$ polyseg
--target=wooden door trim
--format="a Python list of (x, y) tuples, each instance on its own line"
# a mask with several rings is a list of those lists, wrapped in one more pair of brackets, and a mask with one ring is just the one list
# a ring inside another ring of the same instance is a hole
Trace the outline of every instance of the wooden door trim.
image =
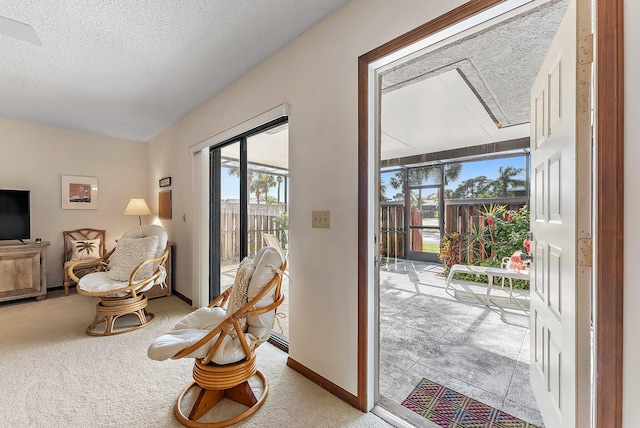
[(596, 209), (598, 221), (595, 226), (596, 248), (596, 290), (595, 337), (596, 349), (595, 370), (596, 376), (595, 427), (622, 427), (623, 337), (623, 294), (624, 290), (623, 271), (624, 245), (623, 239), (624, 201), (624, 164), (623, 160), (624, 142), (624, 77), (623, 0), (596, 0), (596, 6), (596, 130)]
[[(622, 427), (622, 404), (623, 302), (623, 224), (624, 194), (623, 190), (624, 106), (623, 0), (596, 0), (596, 50), (595, 54), (596, 68), (595, 85), (597, 97), (596, 120), (596, 209), (598, 221), (595, 226), (596, 254), (595, 262), (596, 276), (595, 292), (597, 305), (596, 310), (595, 340), (596, 350), (595, 369), (596, 377), (595, 426)], [(360, 410), (367, 411), (367, 377), (368, 275), (368, 183), (368, 68), (370, 63), (411, 44), (431, 34), (501, 2), (501, 0), (473, 0), (363, 55), (358, 58), (358, 365), (357, 398)]]
[(369, 64), (441, 30), (504, 1), (505, 0), (472, 0), (450, 11), (358, 57), (358, 355), (357, 394), (358, 408), (363, 411), (367, 411), (367, 351), (368, 346), (367, 337), (368, 315), (368, 273), (369, 261), (367, 257), (368, 251), (368, 178), (367, 174), (368, 156), (368, 72)]

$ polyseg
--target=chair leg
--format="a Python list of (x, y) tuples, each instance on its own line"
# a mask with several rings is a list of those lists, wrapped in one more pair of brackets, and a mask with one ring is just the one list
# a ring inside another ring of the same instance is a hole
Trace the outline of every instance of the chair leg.
[(254, 405), (258, 402), (247, 380), (241, 384), (229, 389), (224, 391), (224, 396), (227, 398), (244, 405), (248, 407), (252, 407)]
[(68, 296), (69, 294), (69, 286), (71, 285), (71, 281), (65, 269), (64, 274), (64, 281), (63, 283), (65, 296)]
[(226, 390), (214, 390), (202, 389), (197, 397), (189, 414), (189, 419), (195, 421), (202, 417), (208, 411), (225, 397), (248, 407), (252, 407), (258, 402), (248, 382), (246, 381), (241, 384)]
[(225, 395), (225, 391), (221, 390), (213, 390), (201, 389), (200, 393), (196, 399), (188, 417), (191, 420), (196, 421), (200, 418), (215, 405), (223, 399)]
[[(147, 302), (146, 296), (142, 295), (135, 298), (124, 298), (124, 299), (104, 297), (96, 306), (96, 315), (93, 322), (85, 330), (88, 335), (95, 336), (115, 335), (135, 330), (143, 327), (149, 324), (155, 319), (155, 315), (146, 310)], [(116, 329), (115, 323), (120, 317), (134, 316), (138, 318), (139, 323), (131, 327)], [(96, 330), (96, 327), (104, 321), (104, 330)]]
[[(255, 373), (262, 382), (264, 387), (262, 395), (259, 399), (256, 398), (247, 381), (226, 390), (205, 389), (201, 387), (194, 381), (188, 384), (183, 390), (179, 396), (174, 407), (175, 414), (181, 423), (186, 426), (199, 428), (206, 427), (212, 428), (227, 427), (243, 420), (255, 413), (264, 403), (267, 397), (269, 391), (269, 387), (267, 379), (259, 370)], [(223, 398), (227, 398), (245, 405), (249, 407), (244, 412), (230, 419), (214, 422), (199, 422), (198, 420), (218, 403)], [(185, 395), (194, 387), (200, 387), (201, 390), (188, 416), (182, 412), (182, 402)]]

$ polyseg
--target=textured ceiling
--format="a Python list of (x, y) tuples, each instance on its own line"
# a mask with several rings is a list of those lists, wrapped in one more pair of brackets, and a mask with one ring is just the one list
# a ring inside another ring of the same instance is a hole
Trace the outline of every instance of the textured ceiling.
[(0, 0), (0, 16), (31, 25), (40, 37), (42, 47), (0, 34), (0, 117), (139, 141), (149, 140), (343, 5), (347, 0), (72, 0), (61, 1), (21, 0)]
[(508, 19), (499, 17), (479, 31), (421, 55), (415, 55), (410, 59), (390, 68), (381, 75), (382, 97), (382, 159), (403, 157), (525, 137), (529, 136), (530, 106), (530, 88), (568, 5), (568, 0), (551, 0), (541, 6), (530, 8)]

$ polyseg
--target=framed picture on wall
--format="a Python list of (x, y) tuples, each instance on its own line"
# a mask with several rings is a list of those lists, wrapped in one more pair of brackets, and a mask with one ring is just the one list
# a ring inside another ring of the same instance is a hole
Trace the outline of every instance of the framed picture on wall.
[(62, 209), (98, 209), (98, 177), (67, 175), (62, 175)]
[(172, 219), (172, 207), (171, 194), (171, 190), (168, 190), (159, 192), (159, 219)]

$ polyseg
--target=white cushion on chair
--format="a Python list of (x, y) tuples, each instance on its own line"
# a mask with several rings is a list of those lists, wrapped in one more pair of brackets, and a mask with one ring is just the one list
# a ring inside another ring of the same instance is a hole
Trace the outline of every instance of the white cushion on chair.
[(123, 234), (121, 238), (132, 238), (136, 239), (151, 236), (157, 236), (159, 240), (158, 241), (157, 249), (154, 258), (159, 257), (163, 254), (167, 246), (168, 239), (168, 235), (165, 229), (158, 225), (145, 225), (130, 229)]
[[(248, 288), (253, 274), (255, 270), (255, 266), (253, 263), (253, 259), (246, 257), (241, 262), (237, 271), (233, 286), (227, 304), (227, 310), (230, 315), (234, 313), (248, 302)], [(247, 318), (241, 318), (238, 320), (243, 332), (247, 331)]]
[[(196, 310), (182, 319), (170, 332), (155, 339), (148, 350), (148, 357), (155, 360), (164, 360), (172, 357), (201, 339), (218, 325), (225, 320), (227, 313), (224, 309), (217, 307), (211, 308), (205, 307)], [(283, 263), (282, 257), (274, 247), (263, 247), (249, 263), (255, 267), (247, 289), (248, 300), (259, 294), (273, 278), (275, 274), (270, 266), (280, 269)], [(248, 331), (244, 335), (250, 350), (268, 339), (275, 317), (275, 310), (266, 313), (248, 318)], [(221, 345), (212, 359), (214, 363), (222, 365), (240, 361), (245, 357), (240, 340), (230, 334), (225, 336)], [(186, 357), (197, 358), (204, 358), (217, 339), (219, 335), (215, 335), (208, 343), (202, 346)], [(274, 302), (275, 288), (256, 304), (255, 308), (262, 308)]]
[[(108, 272), (100, 271), (102, 272), (96, 272), (83, 276), (80, 280), (78, 287), (84, 291), (97, 293), (106, 292), (119, 289), (128, 285), (128, 281), (119, 281), (113, 280), (108, 276)], [(163, 282), (159, 279), (154, 283), (150, 283), (143, 288), (136, 291), (141, 292), (146, 291), (153, 287), (156, 283)], [(113, 295), (123, 296), (127, 293), (118, 293)]]
[[(108, 275), (112, 280), (119, 281), (128, 281), (131, 274), (136, 267), (145, 260), (155, 258), (159, 240), (158, 236), (150, 236), (142, 238), (122, 238), (118, 242), (109, 264)], [(139, 281), (152, 276), (158, 264), (146, 264), (137, 273), (134, 279)]]
[[(281, 269), (283, 264), (283, 260), (280, 252), (274, 247), (267, 246), (260, 249), (254, 258), (255, 270), (248, 288), (248, 299), (250, 300), (259, 294), (273, 278), (275, 274), (272, 268)], [(247, 331), (257, 338), (260, 344), (268, 339), (275, 319), (275, 310), (260, 315), (249, 317), (247, 321), (248, 325)], [(276, 290), (275, 287), (255, 305), (256, 309), (264, 308), (274, 302), (274, 294)]]
[[(211, 308), (206, 307), (198, 309), (185, 317), (169, 332), (155, 339), (148, 349), (149, 358), (160, 361), (168, 359), (197, 342), (205, 336), (226, 318), (226, 311), (218, 307)], [(245, 357), (240, 340), (228, 334), (212, 359), (214, 363), (222, 365), (239, 361)], [(219, 336), (217, 333), (207, 344), (200, 347), (186, 357), (191, 358), (204, 358)], [(244, 334), (250, 349), (255, 348), (256, 338), (249, 334)]]

